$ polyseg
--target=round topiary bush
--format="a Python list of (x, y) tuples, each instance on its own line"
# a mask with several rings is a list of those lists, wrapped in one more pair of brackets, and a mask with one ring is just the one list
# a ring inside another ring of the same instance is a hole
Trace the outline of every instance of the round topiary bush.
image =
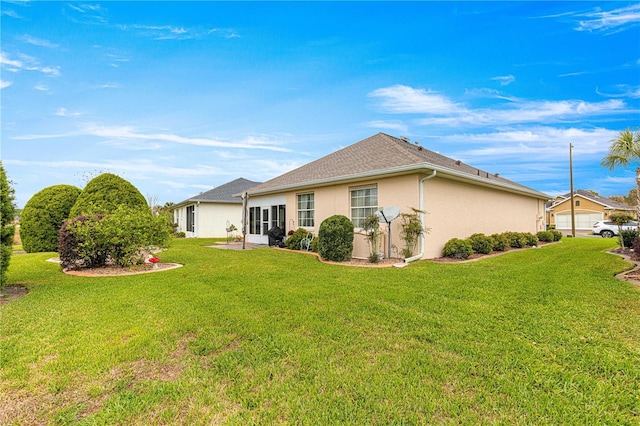
[(522, 233), (522, 235), (525, 241), (525, 245), (531, 247), (535, 246), (537, 245), (539, 241), (537, 236), (531, 233)]
[(553, 234), (554, 240), (555, 241), (559, 241), (561, 240), (563, 236), (562, 232), (558, 231), (554, 229), (553, 229), (549, 231)]
[(470, 255), (474, 253), (470, 240), (462, 240), (457, 238), (453, 238), (446, 243), (443, 250), (443, 256), (455, 258), (460, 259), (467, 259)]
[(351, 259), (353, 250), (354, 226), (352, 222), (346, 217), (342, 215), (334, 215), (324, 220), (321, 224), (319, 229), (317, 246), (318, 252), (323, 259), (333, 261), (345, 261)]
[(509, 243), (509, 239), (503, 234), (492, 234), (490, 237), (492, 241), (493, 250), (498, 251), (503, 251), (507, 250), (510, 246)]
[(554, 240), (554, 234), (550, 231), (540, 231), (536, 234), (537, 236), (539, 241), (542, 242), (553, 242)]
[(486, 254), (490, 254), (493, 250), (493, 242), (491, 238), (481, 233), (477, 233), (472, 235), (468, 239), (471, 244), (472, 248), (475, 253)]
[(134, 209), (150, 209), (143, 195), (139, 192), (137, 188), (127, 181), (114, 174), (105, 173), (98, 176), (91, 180), (82, 191), (71, 210), (69, 217), (72, 218), (79, 215), (98, 214), (108, 214), (116, 211), (120, 206), (124, 206)]
[(20, 236), (24, 250), (28, 253), (58, 251), (58, 232), (63, 223), (67, 218), (81, 191), (79, 188), (69, 185), (55, 185), (43, 189), (32, 196), (26, 204), (21, 214)]
[(523, 233), (515, 232), (506, 232), (502, 234), (507, 238), (507, 239), (509, 243), (509, 247), (514, 248), (522, 248), (526, 246), (527, 242), (527, 240)]

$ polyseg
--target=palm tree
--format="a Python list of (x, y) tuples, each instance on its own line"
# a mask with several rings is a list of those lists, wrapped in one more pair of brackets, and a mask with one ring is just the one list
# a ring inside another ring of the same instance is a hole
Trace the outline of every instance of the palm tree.
[[(601, 165), (612, 170), (618, 166), (627, 167), (632, 163), (636, 163), (640, 162), (640, 131), (633, 132), (629, 128), (620, 132), (617, 137), (610, 141), (609, 153), (602, 160)], [(637, 202), (636, 211), (638, 215), (637, 217), (640, 218), (640, 166), (636, 168), (636, 183), (638, 190), (636, 192)]]

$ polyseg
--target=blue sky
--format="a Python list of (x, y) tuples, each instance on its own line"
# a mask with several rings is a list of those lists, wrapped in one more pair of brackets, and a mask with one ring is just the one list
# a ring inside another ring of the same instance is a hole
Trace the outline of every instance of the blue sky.
[(599, 166), (611, 140), (621, 130), (640, 127), (640, 2), (355, 2), (351, 3), (263, 2), (52, 2), (2, 1), (1, 6), (1, 159), (16, 191), (18, 207), (22, 207), (35, 192), (57, 183), (83, 187), (88, 179), (102, 172), (116, 173), (159, 202), (178, 202), (239, 177), (262, 182), (379, 132), (408, 137), (427, 148), (552, 195), (569, 192), (569, 143), (573, 144), (574, 188), (595, 190), (604, 196), (626, 194), (634, 185), (634, 167), (611, 172)]

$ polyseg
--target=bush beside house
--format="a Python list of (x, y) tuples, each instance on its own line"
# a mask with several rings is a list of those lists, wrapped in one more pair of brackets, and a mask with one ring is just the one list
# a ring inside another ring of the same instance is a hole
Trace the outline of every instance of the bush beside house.
[(322, 258), (326, 260), (340, 262), (350, 260), (352, 256), (354, 236), (354, 225), (346, 216), (340, 215), (335, 215), (329, 217), (322, 222), (319, 229), (318, 240), (318, 252)]

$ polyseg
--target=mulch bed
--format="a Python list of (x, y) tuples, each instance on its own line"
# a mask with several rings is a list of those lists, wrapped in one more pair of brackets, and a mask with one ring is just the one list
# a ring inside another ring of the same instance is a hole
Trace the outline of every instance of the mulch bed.
[(69, 275), (80, 276), (117, 276), (159, 272), (165, 270), (178, 268), (184, 265), (171, 263), (156, 263), (155, 265), (146, 263), (141, 265), (135, 265), (128, 267), (124, 267), (113, 265), (109, 265), (101, 267), (76, 269), (64, 269), (63, 272)]

